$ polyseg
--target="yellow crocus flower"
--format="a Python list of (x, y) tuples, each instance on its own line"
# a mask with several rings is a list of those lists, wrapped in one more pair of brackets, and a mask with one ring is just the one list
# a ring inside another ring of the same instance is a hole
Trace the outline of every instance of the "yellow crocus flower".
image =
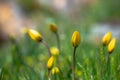
[(108, 44), (110, 42), (112, 35), (112, 33), (111, 32), (107, 32), (104, 36), (102, 40), (102, 42), (104, 46)]
[(56, 24), (52, 23), (51, 25), (50, 23), (50, 30), (55, 33), (58, 31)]
[(116, 38), (113, 38), (110, 42), (108, 46), (108, 52), (111, 53), (112, 53), (115, 47), (116, 43)]
[(52, 47), (51, 46), (50, 51), (53, 56), (56, 56), (60, 54), (58, 53), (60, 53), (58, 48), (54, 47)]
[(72, 40), (72, 44), (75, 48), (76, 47), (80, 44), (81, 38), (80, 33), (78, 31), (74, 31), (73, 36), (72, 34), (72, 38), (71, 42)]
[(33, 40), (38, 42), (42, 40), (42, 37), (40, 33), (35, 30), (31, 29), (30, 30), (29, 28), (28, 33), (31, 38), (32, 40), (33, 38)]
[(49, 70), (52, 69), (54, 62), (54, 58), (55, 57), (51, 56), (48, 61), (47, 63), (47, 67)]
[(58, 67), (55, 67), (52, 69), (52, 73), (53, 75), (60, 72)]

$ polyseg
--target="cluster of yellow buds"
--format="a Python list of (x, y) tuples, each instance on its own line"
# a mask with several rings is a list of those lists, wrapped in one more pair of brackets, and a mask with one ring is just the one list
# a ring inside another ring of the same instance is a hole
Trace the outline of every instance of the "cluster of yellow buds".
[(112, 34), (111, 32), (107, 32), (103, 38), (102, 41), (102, 42), (105, 47), (108, 43), (108, 53), (112, 53), (115, 47), (116, 43), (116, 38), (112, 38), (111, 40)]
[[(53, 68), (54, 63), (55, 59), (54, 57), (59, 55), (60, 53), (59, 49), (55, 47), (51, 47), (49, 52), (53, 55), (49, 58), (49, 59), (47, 63), (47, 66), (48, 70), (51, 70), (53, 75), (54, 74), (55, 74), (60, 72), (58, 67), (55, 67)], [(111, 40), (112, 34), (113, 33), (109, 32), (108, 33), (107, 32), (103, 38), (102, 37), (102, 42), (103, 46), (104, 46), (108, 45), (108, 53), (111, 54), (115, 48), (116, 42), (116, 38), (112, 38)], [(28, 33), (32, 40), (33, 40), (37, 42), (38, 42), (42, 41), (43, 43), (42, 39), (43, 40), (42, 36), (38, 31), (31, 29), (26, 30), (28, 31)], [(71, 39), (72, 44), (74, 48), (76, 51), (75, 47), (76, 49), (79, 45), (81, 41), (81, 36), (79, 32), (78, 31), (74, 31), (74, 32)], [(55, 24), (50, 24), (50, 30), (55, 33), (57, 33), (58, 29), (57, 31), (57, 28)], [(73, 56), (73, 64), (74, 66), (74, 60), (75, 62), (74, 58), (75, 60), (75, 56)], [(73, 65), (72, 68), (73, 70), (71, 71), (74, 71), (74, 67)], [(81, 75), (80, 71), (78, 74)], [(74, 78), (74, 74), (72, 74), (73, 76)], [(75, 52), (74, 50), (74, 55), (75, 53)]]
[[(51, 70), (54, 64), (54, 59), (55, 61), (54, 56), (60, 55), (58, 54), (60, 53), (58, 48), (54, 47), (52, 47), (51, 46), (50, 51), (52, 55), (49, 59), (47, 63), (47, 67), (50, 71)], [(32, 40), (36, 41), (37, 42), (43, 41), (42, 40), (42, 35), (37, 31), (32, 29), (28, 29), (28, 33)], [(55, 24), (51, 24), (50, 27), (51, 31), (55, 32), (56, 33), (57, 32), (57, 28)], [(59, 69), (55, 68), (55, 73), (59, 71), (57, 70)]]

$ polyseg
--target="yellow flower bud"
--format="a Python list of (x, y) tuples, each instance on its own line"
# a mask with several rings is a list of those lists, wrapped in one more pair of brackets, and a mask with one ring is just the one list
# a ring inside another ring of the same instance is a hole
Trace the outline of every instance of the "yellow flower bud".
[(112, 36), (112, 33), (111, 32), (107, 32), (104, 36), (102, 40), (103, 45), (107, 45), (110, 41)]
[(33, 40), (38, 42), (42, 40), (42, 37), (40, 33), (32, 29), (30, 29), (29, 28), (28, 33), (31, 38), (32, 40), (33, 38)]
[(54, 67), (52, 70), (52, 73), (53, 75), (59, 73), (60, 72), (58, 67)]
[(54, 24), (50, 24), (50, 30), (55, 33), (57, 32), (57, 26)]
[(75, 69), (75, 74), (80, 77), (82, 76), (82, 71), (76, 68)]
[(108, 52), (111, 53), (112, 53), (115, 47), (116, 43), (116, 38), (113, 38), (110, 42), (108, 46)]
[(47, 67), (49, 70), (52, 69), (54, 62), (54, 58), (55, 57), (51, 56), (48, 61), (47, 63)]
[(54, 56), (60, 55), (59, 54), (59, 49), (55, 47), (51, 47), (50, 50), (51, 54)]
[(76, 47), (80, 44), (81, 38), (80, 33), (77, 31), (75, 31), (72, 36), (72, 44), (75, 48)]

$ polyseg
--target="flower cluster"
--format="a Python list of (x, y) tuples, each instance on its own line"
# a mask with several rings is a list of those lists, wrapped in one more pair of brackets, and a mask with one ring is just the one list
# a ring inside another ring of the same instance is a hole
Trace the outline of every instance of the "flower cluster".
[[(49, 58), (47, 62), (47, 66), (49, 79), (53, 79), (51, 78), (51, 74), (53, 75), (59, 73), (61, 69), (59, 67), (59, 56), (61, 52), (60, 49), (60, 42), (58, 33), (58, 29), (56, 25), (54, 24), (50, 24), (49, 26), (51, 31), (55, 34), (56, 34), (56, 39), (58, 44), (57, 47), (49, 47), (48, 45), (43, 38), (41, 34), (37, 31), (32, 29), (28, 29), (28, 33), (32, 40), (37, 41), (35, 42), (40, 42), (44, 44), (48, 50), (49, 56)], [(81, 71), (77, 72), (76, 71), (75, 69), (76, 65), (75, 67), (76, 60), (75, 62), (76, 56), (75, 58), (76, 52), (76, 51), (81, 42), (81, 36), (79, 31), (74, 31), (72, 36), (71, 38), (71, 42), (74, 49), (73, 50), (72, 63), (71, 67), (72, 71), (72, 80), (76, 80), (75, 75), (75, 74), (79, 74), (79, 77), (82, 73)], [(108, 54), (107, 63), (106, 63), (107, 65), (107, 69), (108, 67), (108, 66), (110, 59), (109, 55), (114, 51), (116, 44), (116, 38), (112, 38), (112, 32), (108, 32), (103, 36), (102, 40), (102, 44), (104, 48), (105, 47), (107, 46), (108, 50), (107, 48)]]

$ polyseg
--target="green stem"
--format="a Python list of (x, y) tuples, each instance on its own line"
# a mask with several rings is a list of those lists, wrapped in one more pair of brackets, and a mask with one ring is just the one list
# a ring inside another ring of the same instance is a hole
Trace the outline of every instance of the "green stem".
[(47, 48), (49, 57), (51, 56), (50, 49), (48, 45), (45, 40), (42, 40), (42, 42), (45, 46)]
[(52, 80), (51, 74), (51, 70), (48, 70), (48, 80)]
[(54, 80), (57, 80), (57, 74), (55, 72), (54, 76)]
[(75, 76), (74, 72), (76, 71), (74, 71), (75, 67), (75, 57), (76, 47), (74, 47), (74, 49), (72, 61), (72, 80), (75, 80)]
[(107, 73), (107, 76), (108, 80), (110, 80), (110, 53), (108, 53), (106, 65), (107, 70), (106, 68), (107, 72), (106, 70)]
[[(59, 54), (61, 52), (60, 47), (60, 40), (58, 32), (56, 33), (57, 45), (59, 50)], [(59, 66), (60, 60), (59, 55), (57, 58), (58, 67)]]
[(58, 32), (56, 34), (57, 41), (57, 45), (60, 52), (60, 40)]

